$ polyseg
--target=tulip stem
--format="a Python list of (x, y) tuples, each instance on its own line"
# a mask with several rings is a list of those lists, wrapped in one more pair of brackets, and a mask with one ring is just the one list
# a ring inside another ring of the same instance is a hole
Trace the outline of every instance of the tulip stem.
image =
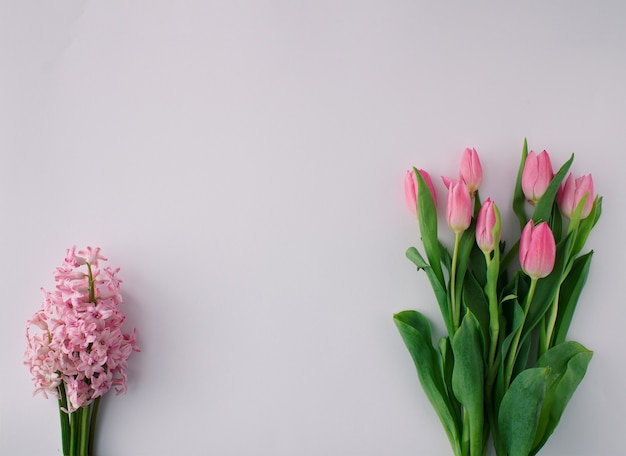
[(539, 350), (539, 356), (546, 352), (552, 345), (552, 341), (554, 329), (558, 313), (558, 306), (559, 300), (560, 288), (559, 288), (553, 301), (548, 318), (545, 321), (545, 326), (540, 333)]
[(450, 285), (451, 305), (451, 310), (453, 325), (455, 331), (459, 328), (460, 324), (460, 309), (456, 300), (456, 270), (458, 258), (458, 254), (461, 232), (455, 232), (455, 241), (452, 261), (451, 270), (451, 281)]
[[(496, 365), (497, 351), (499, 339), (499, 314), (497, 292), (497, 274), (495, 280), (488, 278), (485, 290), (488, 298), (490, 319), (489, 323), (490, 335), (490, 343), (488, 363), (490, 381), (489, 382), (490, 387), (497, 371)], [(485, 255), (488, 271), (492, 261), (489, 253), (485, 253)], [(494, 261), (499, 261), (499, 253), (496, 249)]]
[(529, 291), (524, 303), (522, 322), (516, 332), (508, 352), (508, 358), (506, 367), (504, 381), (505, 379), (505, 390), (508, 389), (512, 379), (513, 371), (518, 352), (518, 347), (521, 336), (530, 305), (534, 295), (538, 279), (536, 278), (531, 278), (531, 281)]

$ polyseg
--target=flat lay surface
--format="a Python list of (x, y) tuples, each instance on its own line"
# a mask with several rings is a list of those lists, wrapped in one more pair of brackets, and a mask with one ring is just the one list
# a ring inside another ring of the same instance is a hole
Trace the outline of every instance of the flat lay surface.
[(451, 454), (446, 436), (418, 381), (411, 359), (391, 318), (395, 312), (416, 308), (431, 320), (438, 337), (445, 331), (427, 279), (404, 256), (408, 246), (420, 246), (418, 227), (404, 200), (403, 178), (410, 167), (427, 169), (441, 201), (439, 216), (445, 228), (445, 188), (439, 176), (456, 174), (463, 149), (474, 146), (480, 155), (484, 173), (481, 197), (491, 197), (500, 207), (504, 239), (519, 236), (519, 226), (509, 205), (525, 136), (530, 150), (550, 152), (555, 170), (575, 152), (574, 174), (593, 174), (596, 192), (604, 197), (602, 217), (586, 244), (595, 252), (588, 281), (568, 335), (595, 352), (588, 371), (542, 455), (619, 455), (624, 431), (626, 359), (621, 340), (626, 309), (622, 302), (625, 211), (623, 127), (626, 123), (626, 29), (622, 26), (626, 7), (619, 2), (529, 2), (523, 5), (452, 2), (395, 1), (287, 2), (282, 1), (0, 2), (0, 272), (2, 292), (0, 327), (0, 454), (62, 454), (56, 401), (32, 396), (33, 386), (24, 360), (26, 320), (42, 305), (41, 288), (54, 288), (53, 272), (70, 246), (100, 246), (119, 271), (127, 329), (135, 328), (141, 352), (130, 355), (126, 396), (107, 395), (101, 402), (97, 447), (101, 455), (405, 456)]

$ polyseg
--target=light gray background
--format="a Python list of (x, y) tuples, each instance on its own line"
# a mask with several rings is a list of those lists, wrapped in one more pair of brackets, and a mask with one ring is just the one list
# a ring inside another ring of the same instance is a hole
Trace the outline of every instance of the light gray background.
[(0, 455), (59, 455), (60, 435), (55, 401), (33, 398), (29, 372), (22, 364), (25, 322), (41, 304), (40, 287), (53, 287), (52, 273), (70, 245), (98, 245), (121, 272), (128, 327), (136, 326), (142, 353), (131, 356), (127, 396), (107, 396), (102, 408), (98, 446), (100, 455), (277, 455), (450, 455), (447, 439), (417, 380), (411, 360), (393, 324), (392, 313), (417, 307), (442, 326), (427, 282), (403, 256), (407, 247), (418, 243), (417, 227), (405, 207), (402, 183), (406, 169), (414, 164), (433, 173), (442, 202), (445, 197), (439, 175), (455, 175), (463, 148), (477, 147), (486, 173), (482, 197), (491, 196), (500, 206), (512, 238), (516, 224), (508, 206), (524, 136), (534, 150), (549, 149), (556, 167), (575, 151), (574, 173), (593, 173), (597, 191), (605, 196), (605, 212), (588, 245), (596, 251), (590, 278), (569, 335), (596, 351), (590, 369), (543, 455), (623, 455), (626, 368), (622, 332), (626, 313), (623, 296), (624, 154), (626, 111), (626, 9), (618, 2), (539, 1), (506, 3), (399, 1), (15, 1), (0, 1), (0, 275), (1, 279), (0, 356)]

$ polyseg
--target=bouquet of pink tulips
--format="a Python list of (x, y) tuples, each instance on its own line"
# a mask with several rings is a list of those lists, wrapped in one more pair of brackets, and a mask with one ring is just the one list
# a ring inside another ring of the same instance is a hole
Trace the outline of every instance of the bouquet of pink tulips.
[(521, 236), (509, 249), (501, 237), (501, 216), (496, 204), (489, 197), (481, 204), (479, 189), (483, 178), (481, 165), (475, 149), (465, 149), (459, 179), (442, 178), (448, 190), (446, 220), (455, 237), (452, 252), (438, 239), (436, 194), (428, 173), (414, 168), (406, 174), (405, 188), (408, 207), (418, 218), (424, 255), (412, 246), (405, 254), (429, 279), (448, 334), (434, 346), (429, 321), (417, 311), (405, 311), (394, 315), (394, 320), (416, 366), (420, 381), (446, 432), (455, 456), (481, 456), (486, 454), (490, 434), (498, 456), (525, 456), (537, 454), (557, 426), (568, 402), (585, 374), (593, 353), (577, 342), (566, 340), (571, 320), (587, 277), (593, 252), (582, 253), (587, 239), (600, 216), (602, 199), (595, 196), (591, 175), (575, 178), (568, 174), (574, 155), (554, 174), (548, 152), (528, 153), (525, 140), (512, 205), (520, 225)]
[(121, 326), (125, 318), (118, 308), (122, 301), (119, 291), (120, 279), (116, 277), (119, 269), (99, 268), (99, 261), (107, 261), (100, 253), (100, 249), (88, 247), (85, 251), (75, 252), (75, 248), (69, 249), (63, 265), (57, 268), (55, 275), (56, 289), (51, 292), (44, 291), (44, 300), (42, 306), (27, 323), (27, 346), (24, 363), (29, 367), (36, 388), (35, 393), (41, 392), (45, 396), (52, 395), (58, 399), (61, 422), (63, 456), (89, 456), (93, 454), (96, 420), (101, 397), (113, 386), (118, 394), (126, 391), (126, 376), (127, 360), (132, 351), (139, 351), (135, 341), (135, 330), (130, 334), (123, 334)]

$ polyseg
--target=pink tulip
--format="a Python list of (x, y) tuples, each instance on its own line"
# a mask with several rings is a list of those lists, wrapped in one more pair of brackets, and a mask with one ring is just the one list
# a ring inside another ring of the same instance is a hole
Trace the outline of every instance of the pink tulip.
[(462, 156), (460, 174), (460, 178), (467, 186), (472, 195), (481, 185), (483, 178), (483, 174), (481, 164), (477, 153), (475, 149), (466, 148)]
[(531, 219), (522, 231), (519, 247), (519, 258), (522, 270), (532, 279), (544, 278), (551, 273), (554, 267), (556, 252), (556, 246), (553, 234), (546, 222), (541, 222), (536, 227)]
[(522, 176), (522, 189), (527, 200), (537, 203), (546, 191), (553, 177), (553, 172), (551, 162), (548, 154), (545, 150), (538, 155), (532, 151), (528, 154), (525, 163)]
[(472, 212), (472, 203), (468, 187), (464, 181), (451, 181), (448, 190), (448, 195), (446, 211), (447, 221), (449, 226), (456, 234), (466, 230), (469, 226), (471, 222)]
[(476, 237), (477, 245), (486, 255), (494, 250), (496, 241), (493, 236), (494, 227), (498, 226), (498, 242), (499, 242), (501, 234), (499, 227), (500, 219), (498, 209), (494, 202), (489, 197), (482, 205), (477, 217), (476, 228)]
[(570, 220), (578, 205), (584, 196), (587, 195), (580, 218), (583, 219), (589, 216), (594, 203), (594, 188), (591, 174), (574, 179), (571, 172), (565, 182), (559, 190), (558, 196), (557, 200), (561, 211)]
[[(414, 170), (409, 170), (406, 174), (404, 183), (405, 189), (406, 202), (409, 209), (414, 215), (417, 215), (417, 203), (418, 185), (416, 176)], [(429, 174), (423, 169), (418, 170), (428, 187), (434, 200), (435, 205), (437, 205), (436, 193)]]

